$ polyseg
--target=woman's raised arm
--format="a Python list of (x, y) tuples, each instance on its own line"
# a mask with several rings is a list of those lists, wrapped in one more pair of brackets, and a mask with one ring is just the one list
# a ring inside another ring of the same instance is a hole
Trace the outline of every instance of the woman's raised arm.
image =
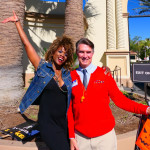
[(15, 22), (16, 27), (18, 31), (20, 37), (23, 43), (28, 57), (31, 62), (35, 68), (36, 71), (39, 64), (41, 58), (39, 56), (29, 41), (23, 29), (17, 16), (15, 12), (13, 10), (13, 16), (10, 17), (5, 19), (5, 20), (2, 21), (2, 23), (13, 22)]

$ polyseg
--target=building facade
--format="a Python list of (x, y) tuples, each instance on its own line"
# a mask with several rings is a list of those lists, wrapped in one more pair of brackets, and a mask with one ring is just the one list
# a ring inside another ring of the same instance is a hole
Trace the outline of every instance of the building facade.
[[(86, 32), (85, 37), (89, 38), (95, 45), (95, 50), (93, 58), (93, 64), (100, 66), (107, 66), (113, 71), (117, 67), (121, 68), (121, 73), (119, 79), (121, 75), (121, 83), (125, 86), (131, 87), (132, 83), (130, 77), (130, 61), (129, 46), (128, 15), (127, 8), (128, 0), (88, 0), (84, 9), (84, 13), (87, 19), (88, 24), (88, 28)], [(47, 49), (55, 38), (57, 36), (61, 36), (64, 30), (64, 23), (65, 3), (49, 2), (44, 2), (37, 0), (25, 0), (26, 4), (26, 11), (25, 24), (24, 28), (27, 35), (33, 46), (37, 50), (38, 54), (42, 56), (43, 49)], [(25, 86), (28, 86), (28, 81), (33, 75), (33, 71), (32, 67), (27, 58), (26, 54), (24, 52), (23, 58), (23, 62), (25, 78)]]

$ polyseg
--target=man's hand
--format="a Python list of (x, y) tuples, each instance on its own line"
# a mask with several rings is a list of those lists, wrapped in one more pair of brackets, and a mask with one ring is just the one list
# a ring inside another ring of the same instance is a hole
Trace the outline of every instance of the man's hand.
[(3, 20), (2, 23), (12, 22), (16, 22), (19, 21), (19, 20), (15, 12), (13, 10), (13, 16), (10, 17)]
[(105, 70), (104, 74), (109, 76), (111, 73), (111, 72), (110, 68), (106, 66), (102, 66), (103, 70)]
[(148, 107), (146, 111), (146, 114), (149, 115), (150, 115), (150, 107)]
[(78, 148), (76, 139), (72, 138), (71, 140), (70, 138), (70, 150), (79, 150), (79, 148)]

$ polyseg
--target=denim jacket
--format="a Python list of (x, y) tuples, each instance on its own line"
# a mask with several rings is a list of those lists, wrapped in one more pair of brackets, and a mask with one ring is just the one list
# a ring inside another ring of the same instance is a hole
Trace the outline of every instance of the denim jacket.
[[(21, 102), (19, 107), (22, 114), (25, 110), (38, 98), (44, 89), (45, 87), (53, 77), (54, 76), (54, 72), (51, 61), (50, 63), (49, 63), (41, 59), (40, 63), (38, 67), (34, 77), (30, 85)], [(70, 71), (68, 71), (63, 68), (62, 69), (62, 78), (64, 82), (67, 87), (68, 93), (68, 97), (67, 110), (68, 108), (70, 103), (71, 95), (72, 82), (70, 74)]]

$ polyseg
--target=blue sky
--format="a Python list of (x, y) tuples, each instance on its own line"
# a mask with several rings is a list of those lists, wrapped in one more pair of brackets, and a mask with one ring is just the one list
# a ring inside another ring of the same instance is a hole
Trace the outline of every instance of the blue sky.
[[(142, 37), (141, 38), (143, 41), (146, 38), (150, 38), (150, 17), (138, 17), (136, 18), (129, 18), (129, 30), (130, 38), (132, 39), (136, 36)], [(128, 3), (128, 10), (129, 14), (134, 14), (134, 11), (136, 11), (131, 9), (135, 8), (138, 8), (139, 7), (139, 3), (138, 0), (129, 0)]]
[[(66, 0), (40, 0), (42, 1), (46, 1), (59, 2), (66, 2)], [(88, 0), (83, 0), (83, 9), (84, 11), (84, 7), (86, 3)]]

